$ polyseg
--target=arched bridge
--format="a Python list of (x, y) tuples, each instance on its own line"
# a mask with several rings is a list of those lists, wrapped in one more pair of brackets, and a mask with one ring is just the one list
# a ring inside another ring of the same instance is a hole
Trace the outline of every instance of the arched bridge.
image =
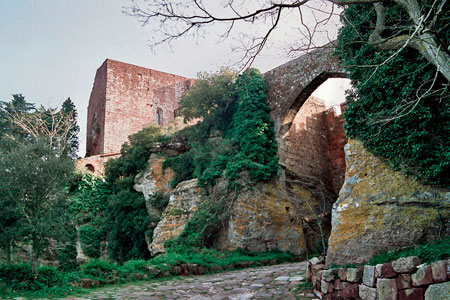
[(347, 78), (346, 74), (343, 68), (339, 65), (337, 57), (333, 56), (334, 47), (325, 47), (310, 52), (298, 58), (269, 71), (264, 74), (268, 88), (268, 93), (269, 105), (271, 109), (271, 117), (274, 122), (276, 135), (279, 138), (288, 132), (295, 117), (300, 108), (314, 90), (329, 78)]

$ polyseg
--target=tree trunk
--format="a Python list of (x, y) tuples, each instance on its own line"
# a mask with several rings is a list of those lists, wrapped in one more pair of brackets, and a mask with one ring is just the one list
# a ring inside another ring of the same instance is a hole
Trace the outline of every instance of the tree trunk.
[(414, 45), (417, 50), (430, 62), (437, 67), (438, 71), (450, 82), (450, 55), (443, 49), (440, 46), (432, 34), (426, 32), (420, 35), (419, 34), (420, 39), (419, 41), (415, 41)]
[(32, 244), (31, 263), (32, 271), (34, 275), (34, 279), (37, 279), (38, 270), (37, 272), (39, 253), (39, 242), (37, 237), (36, 234), (33, 233), (32, 238)]

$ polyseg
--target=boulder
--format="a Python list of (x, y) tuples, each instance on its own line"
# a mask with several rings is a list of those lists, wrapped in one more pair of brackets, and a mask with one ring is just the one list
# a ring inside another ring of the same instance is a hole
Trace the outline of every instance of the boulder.
[(374, 255), (429, 241), (436, 240), (440, 234), (442, 221), (450, 217), (450, 192), (446, 190), (436, 190), (431, 187), (422, 185), (415, 180), (391, 169), (387, 164), (366, 150), (360, 141), (350, 140), (345, 147), (346, 159), (346, 175), (344, 184), (340, 192), (338, 200), (334, 203), (332, 211), (332, 227), (326, 261), (328, 266), (333, 263), (337, 264), (354, 263), (359, 264), (367, 261)]

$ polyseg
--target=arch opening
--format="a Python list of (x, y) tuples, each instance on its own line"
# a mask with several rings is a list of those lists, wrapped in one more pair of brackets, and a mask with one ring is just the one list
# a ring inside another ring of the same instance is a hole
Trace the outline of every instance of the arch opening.
[(88, 171), (95, 173), (95, 169), (93, 165), (91, 164), (86, 164), (85, 167)]
[(301, 91), (285, 118), (285, 122), (281, 128), (278, 138), (280, 164), (290, 171), (298, 175), (314, 179), (337, 196), (344, 180), (345, 174), (345, 159), (344, 146), (347, 141), (343, 126), (344, 120), (341, 111), (345, 110), (345, 90), (351, 88), (350, 81), (342, 76), (337, 77), (332, 74), (326, 74), (309, 85)]
[(157, 108), (156, 114), (155, 116), (155, 120), (156, 124), (162, 126), (163, 120), (163, 112), (161, 108)]

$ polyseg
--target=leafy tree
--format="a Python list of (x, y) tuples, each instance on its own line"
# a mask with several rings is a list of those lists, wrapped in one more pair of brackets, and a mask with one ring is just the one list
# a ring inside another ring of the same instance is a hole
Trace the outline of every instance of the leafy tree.
[(67, 218), (67, 196), (64, 189), (74, 169), (73, 161), (66, 156), (62, 155), (49, 146), (46, 139), (23, 139), (15, 144), (14, 148), (0, 149), (0, 179), (0, 193), (13, 204), (15, 211), (20, 212), (21, 228), (25, 239), (31, 242), (32, 249), (31, 258), (33, 271), (36, 277), (37, 271), (37, 263), (42, 252), (49, 244), (51, 238), (57, 239), (61, 237)]
[[(371, 5), (352, 5), (346, 9), (342, 19), (345, 25), (341, 30), (339, 35), (337, 53), (343, 62), (355, 89), (347, 99), (348, 107), (345, 113), (346, 131), (349, 137), (362, 140), (365, 146), (376, 154), (389, 160), (395, 168), (413, 175), (424, 183), (450, 187), (450, 104), (450, 94), (448, 82), (427, 59), (414, 49), (405, 49), (400, 54), (393, 51), (384, 51), (360, 41), (368, 41), (371, 37), (373, 26), (377, 19), (376, 11), (370, 11)], [(385, 8), (386, 24), (393, 24), (394, 28), (406, 28), (411, 19), (405, 13), (403, 7), (390, 2)], [(449, 23), (437, 18), (434, 29), (446, 40), (450, 40)], [(375, 66), (370, 68), (359, 66)]]

